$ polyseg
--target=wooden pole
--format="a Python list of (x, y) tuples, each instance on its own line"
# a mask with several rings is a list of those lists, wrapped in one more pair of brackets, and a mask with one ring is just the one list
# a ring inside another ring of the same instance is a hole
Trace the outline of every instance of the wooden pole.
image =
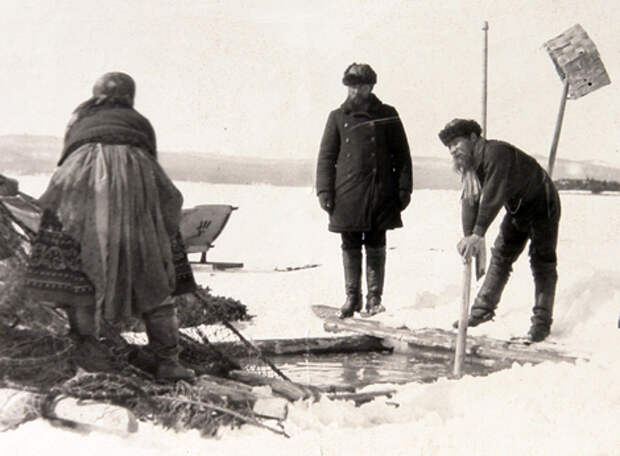
[(483, 76), (482, 99), (482, 137), (487, 137), (487, 85), (488, 63), (488, 32), (489, 28), (487, 20), (485, 21), (482, 28), (484, 32), (483, 57)]
[(464, 260), (463, 275), (463, 284), (461, 305), (458, 329), (454, 367), (454, 375), (458, 377), (462, 376), (466, 345), (466, 340), (470, 295), (472, 270), (471, 259)]
[(558, 114), (552, 143), (549, 157), (548, 168), (548, 172), (549, 176), (552, 176), (558, 143), (562, 126), (566, 103), (569, 88), (569, 84), (568, 77), (565, 77), (563, 83), (563, 88), (559, 111)]
[[(464, 262), (461, 305), (460, 312), (453, 374), (458, 377), (462, 377), (462, 372), (466, 348), (466, 339), (471, 285), (472, 265), (471, 259), (466, 259)], [(482, 137), (486, 137), (487, 127), (487, 85), (488, 63), (488, 21), (484, 21), (482, 29), (484, 33), (483, 50), (483, 68), (482, 101)], [(484, 269), (484, 264), (479, 264), (480, 260), (479, 255), (476, 258), (476, 265), (477, 277), (479, 277), (479, 271)]]
[(291, 383), (291, 379), (287, 376), (272, 362), (265, 356), (260, 349), (253, 344), (240, 333), (230, 322), (224, 321), (223, 324), (225, 326), (239, 337), (240, 340), (249, 348), (255, 351), (259, 358), (264, 362), (277, 374), (283, 379)]

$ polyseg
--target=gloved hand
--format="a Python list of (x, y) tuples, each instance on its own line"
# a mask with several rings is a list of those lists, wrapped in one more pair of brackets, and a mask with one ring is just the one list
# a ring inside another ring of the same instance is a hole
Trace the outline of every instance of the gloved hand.
[(405, 190), (400, 190), (399, 192), (400, 210), (402, 211), (409, 205), (411, 198), (411, 194), (409, 191)]
[(330, 214), (332, 213), (334, 206), (334, 197), (332, 192), (323, 191), (325, 192), (321, 192), (318, 194), (319, 202), (321, 208)]
[(457, 250), (466, 262), (467, 261), (471, 260), (472, 257), (478, 255), (484, 248), (484, 238), (475, 234), (472, 234), (461, 239), (457, 245)]

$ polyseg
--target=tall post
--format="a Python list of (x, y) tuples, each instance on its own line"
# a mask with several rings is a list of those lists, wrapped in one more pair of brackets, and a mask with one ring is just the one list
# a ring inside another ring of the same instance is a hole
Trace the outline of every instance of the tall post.
[(562, 126), (566, 103), (569, 87), (569, 82), (568, 77), (565, 77), (563, 81), (563, 88), (561, 101), (558, 114), (552, 143), (549, 157), (548, 168), (547, 170), (550, 177), (552, 176), (557, 149), (558, 144)]
[(485, 137), (487, 136), (487, 85), (488, 63), (488, 29), (489, 31), (488, 21), (484, 21), (482, 29), (484, 33), (483, 56), (483, 73), (482, 100), (482, 136)]

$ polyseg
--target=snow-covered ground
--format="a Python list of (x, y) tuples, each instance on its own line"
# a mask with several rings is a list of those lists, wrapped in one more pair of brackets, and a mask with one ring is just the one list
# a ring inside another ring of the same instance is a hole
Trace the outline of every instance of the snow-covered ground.
[[(250, 426), (235, 430), (223, 429), (217, 439), (202, 439), (197, 432), (174, 432), (140, 422), (140, 431), (126, 438), (93, 433), (86, 436), (55, 428), (41, 419), (0, 435), (0, 455), (80, 454), (151, 455), (245, 454), (354, 455), (376, 454), (473, 455), (620, 455), (620, 359), (618, 319), (620, 312), (620, 268), (616, 265), (620, 254), (620, 197), (616, 195), (594, 195), (583, 193), (563, 193), (559, 248), (559, 277), (554, 324), (551, 339), (569, 350), (589, 355), (590, 362), (517, 366), (488, 376), (397, 386), (398, 393), (389, 400), (379, 399), (358, 408), (343, 402), (298, 403), (290, 409), (286, 425), (290, 440)], [(310, 188), (280, 188), (263, 185), (235, 186), (177, 182), (185, 197), (185, 207), (208, 203), (228, 203), (239, 207), (209, 253), (210, 261), (241, 261), (246, 265), (242, 271), (214, 272), (201, 265), (195, 269), (197, 279), (217, 294), (234, 297), (245, 303), (256, 318), (242, 329), (251, 338), (275, 338), (325, 335), (321, 321), (311, 313), (311, 304), (341, 305), (343, 284), (338, 236), (327, 232), (327, 220)], [(458, 192), (417, 190), (404, 216), (405, 228), (389, 232), (386, 288), (384, 296), (387, 312), (375, 318), (392, 325), (447, 328), (458, 315), (462, 266), (455, 249), (459, 234)], [(506, 289), (495, 321), (470, 330), (471, 334), (505, 338), (526, 334), (533, 301), (533, 284), (525, 251)], [(45, 189), (47, 176), (20, 177), (21, 189), (35, 197)], [(289, 272), (274, 272), (274, 268), (298, 267), (318, 263), (320, 267)], [(501, 213), (486, 237), (489, 248), (496, 234)]]

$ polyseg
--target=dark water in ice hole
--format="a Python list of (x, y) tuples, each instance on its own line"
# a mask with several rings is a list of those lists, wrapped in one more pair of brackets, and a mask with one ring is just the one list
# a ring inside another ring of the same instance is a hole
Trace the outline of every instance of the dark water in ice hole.
[[(421, 383), (430, 382), (442, 377), (451, 377), (453, 369), (453, 357), (427, 355), (420, 357), (412, 353), (392, 352), (385, 352), (366, 352), (323, 354), (319, 355), (313, 354), (275, 356), (270, 359), (292, 380), (296, 382), (322, 387), (334, 386), (359, 388), (371, 384), (389, 383), (400, 384), (415, 382)], [(470, 375), (486, 375), (499, 369), (501, 366), (486, 366), (478, 363), (474, 364), (465, 360), (464, 373)]]

